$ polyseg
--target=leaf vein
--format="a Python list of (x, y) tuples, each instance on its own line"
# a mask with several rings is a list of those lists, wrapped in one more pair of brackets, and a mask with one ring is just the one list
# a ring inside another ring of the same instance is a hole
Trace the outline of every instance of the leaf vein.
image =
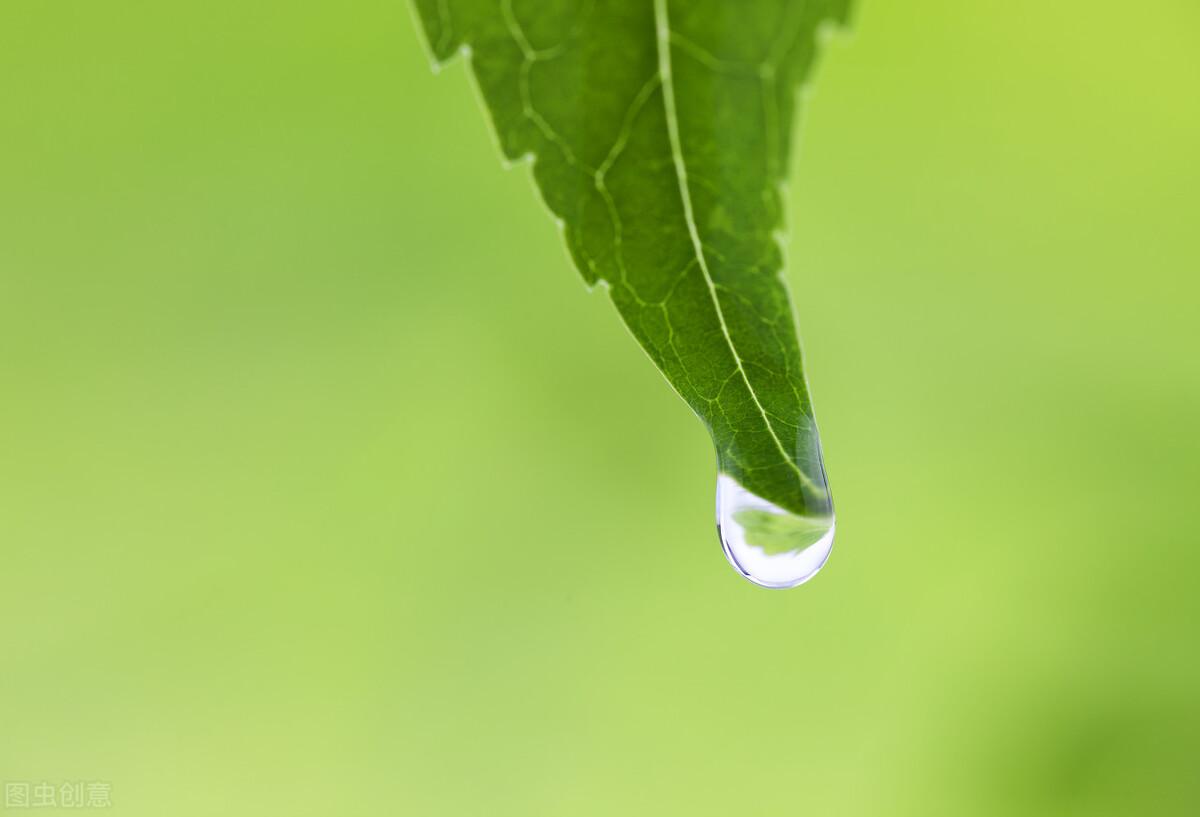
[(768, 432), (784, 461), (796, 474), (800, 481), (812, 488), (820, 490), (810, 477), (799, 468), (779, 438), (748, 376), (725, 319), (724, 312), (710, 273), (695, 218), (688, 184), (686, 163), (683, 154), (673, 87), (671, 59), (671, 32), (666, 0), (654, 0), (654, 6), (659, 64), (659, 72), (662, 78), (664, 103), (668, 133), (687, 230), (723, 334), (745, 386), (762, 418)]

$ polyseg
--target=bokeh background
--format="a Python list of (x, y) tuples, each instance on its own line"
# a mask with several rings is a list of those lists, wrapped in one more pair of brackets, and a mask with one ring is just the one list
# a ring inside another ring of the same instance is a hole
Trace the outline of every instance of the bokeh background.
[(435, 76), (404, 2), (109, 2), (0, 5), (0, 781), (109, 781), (114, 810), (130, 815), (1192, 815), (1200, 813), (1200, 464), (1200, 98), (1200, 7), (1193, 0), (1009, 2), (862, 0), (852, 34), (831, 43), (808, 103), (791, 193), (791, 270), (839, 518), (839, 539), (826, 571), (800, 590), (768, 593), (737, 578), (722, 558), (711, 521), (715, 463), (704, 432), (626, 334), (604, 296), (586, 293), (522, 167), (504, 172), (461, 62)]

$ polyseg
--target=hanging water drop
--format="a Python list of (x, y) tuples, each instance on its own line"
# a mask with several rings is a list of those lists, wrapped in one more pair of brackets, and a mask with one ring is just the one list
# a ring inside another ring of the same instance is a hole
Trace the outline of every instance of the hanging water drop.
[(824, 565), (831, 551), (835, 533), (835, 521), (831, 507), (829, 515), (801, 515), (790, 512), (746, 490), (734, 478), (720, 472), (717, 482), (717, 527), (725, 554), (732, 566), (747, 579), (763, 587), (780, 589), (797, 586), (812, 578)]

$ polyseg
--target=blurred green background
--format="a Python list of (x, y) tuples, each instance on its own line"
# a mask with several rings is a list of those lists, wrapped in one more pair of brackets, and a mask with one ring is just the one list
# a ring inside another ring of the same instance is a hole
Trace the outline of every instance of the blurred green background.
[(1200, 5), (1190, 0), (1032, 2), (862, 1), (852, 33), (830, 45), (808, 103), (791, 193), (791, 270), (839, 516), (839, 539), (825, 572), (798, 591), (765, 592), (734, 576), (712, 530), (714, 463), (705, 433), (626, 334), (605, 296), (586, 293), (522, 168), (504, 172), (460, 62), (435, 77), (404, 2), (188, 2), (3, 3), (0, 16), (0, 781), (110, 781), (113, 808), (127, 815), (1192, 815), (1200, 813), (1200, 551), (1197, 533), (1200, 393)]

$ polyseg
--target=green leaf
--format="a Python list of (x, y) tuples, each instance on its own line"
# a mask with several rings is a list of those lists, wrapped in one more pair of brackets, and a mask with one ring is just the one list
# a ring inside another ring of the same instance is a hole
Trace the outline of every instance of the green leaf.
[(436, 59), (444, 62), (460, 51), (466, 52), (506, 158), (534, 157), (533, 174), (548, 207), (561, 221), (570, 252), (588, 284), (604, 283), (624, 322), (667, 379), (710, 429), (721, 469), (749, 491), (793, 513), (824, 517), (831, 509), (788, 288), (781, 275), (782, 184), (785, 178), (798, 90), (811, 71), (822, 25), (846, 20), (848, 0), (414, 0)]

